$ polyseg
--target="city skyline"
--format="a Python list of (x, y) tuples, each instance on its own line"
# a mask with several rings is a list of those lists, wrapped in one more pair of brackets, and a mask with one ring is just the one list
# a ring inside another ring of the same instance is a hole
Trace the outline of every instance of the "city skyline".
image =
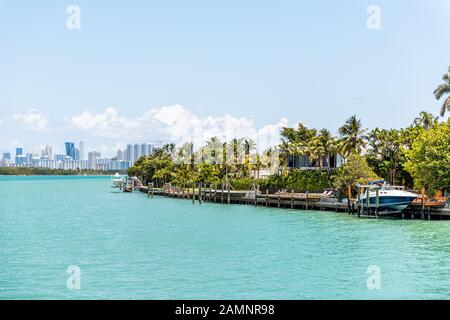
[(84, 142), (80, 141), (77, 148), (74, 142), (64, 141), (64, 153), (53, 153), (53, 146), (49, 144), (45, 145), (45, 148), (38, 153), (28, 152), (24, 147), (15, 147), (15, 153), (6, 150), (2, 151), (0, 162), (0, 167), (32, 167), (52, 169), (75, 170), (98, 170), (102, 171), (111, 170), (126, 170), (135, 163), (140, 157), (150, 155), (156, 147), (160, 147), (160, 145), (145, 143), (128, 144), (124, 149), (118, 149), (114, 157), (102, 156), (101, 152), (94, 150), (88, 150), (86, 158), (84, 152)]
[(280, 3), (241, 2), (234, 0), (214, 6), (205, 1), (160, 3), (92, 2), (81, 0), (76, 3), (81, 12), (80, 29), (67, 28), (67, 3), (29, 3), (26, 7), (14, 1), (0, 1), (0, 25), (4, 31), (0, 38), (9, 49), (0, 52), (0, 87), (9, 94), (0, 95), (0, 150), (12, 150), (19, 145), (38, 153), (47, 144), (55, 145), (55, 152), (62, 152), (59, 137), (86, 142), (85, 150), (97, 150), (111, 157), (118, 148), (132, 142), (145, 140), (176, 142), (187, 139), (205, 140), (213, 136), (248, 136), (302, 122), (311, 127), (328, 128), (333, 132), (353, 114), (364, 120), (364, 127), (406, 127), (421, 110), (437, 114), (439, 106), (432, 93), (441, 80), (439, 76), (448, 68), (447, 60), (450, 44), (441, 39), (440, 32), (450, 27), (450, 1), (376, 1), (381, 13), (380, 29), (372, 30), (367, 27), (368, 9), (374, 3), (365, 0), (351, 5), (349, 1), (331, 3), (287, 1)]

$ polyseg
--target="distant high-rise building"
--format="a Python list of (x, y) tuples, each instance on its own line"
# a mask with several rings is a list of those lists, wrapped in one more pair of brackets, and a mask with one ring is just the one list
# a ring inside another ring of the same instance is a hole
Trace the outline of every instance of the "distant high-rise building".
[(89, 169), (97, 170), (97, 162), (101, 157), (101, 153), (96, 151), (94, 151), (88, 153), (88, 165)]
[(84, 147), (84, 142), (82, 141), (80, 141), (79, 146), (79, 160), (85, 160)]
[(27, 153), (26, 156), (26, 163), (29, 164), (31, 163), (33, 158), (33, 154), (31, 153)]
[(140, 157), (149, 155), (153, 152), (154, 148), (154, 145), (150, 144), (128, 144), (126, 150), (122, 151), (123, 150), (119, 150), (117, 156), (118, 160), (121, 160), (133, 163), (137, 161)]
[(80, 160), (80, 153), (78, 148), (74, 148), (73, 152), (73, 156), (72, 159), (75, 160)]
[(119, 149), (117, 152), (117, 160), (119, 161), (123, 161), (127, 160), (125, 158), (125, 152), (123, 150)]
[(133, 147), (133, 154), (132, 161), (133, 163), (139, 159), (140, 155), (140, 148), (139, 144), (134, 144)]
[(63, 161), (65, 156), (66, 155), (60, 154), (55, 154), (54, 156), (54, 160), (57, 161)]
[(52, 146), (47, 144), (44, 150), (42, 150), (41, 154), (41, 158), (43, 159), (52, 160), (53, 156), (52, 151)]
[(11, 161), (11, 153), (7, 152), (3, 152), (2, 161), (6, 162), (7, 161)]
[(18, 147), (17, 149), (16, 147), (16, 158), (18, 156), (22, 156), (23, 154), (23, 148)]
[(133, 162), (132, 158), (133, 146), (134, 145), (128, 144), (126, 149), (125, 156), (125, 160), (128, 161)]
[(71, 157), (73, 159), (74, 159), (75, 153), (75, 147), (74, 143), (70, 142), (65, 142), (65, 146), (66, 156)]

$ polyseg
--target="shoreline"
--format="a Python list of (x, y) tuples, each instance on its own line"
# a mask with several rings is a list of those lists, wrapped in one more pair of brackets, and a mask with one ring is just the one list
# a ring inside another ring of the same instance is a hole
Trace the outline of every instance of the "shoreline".
[(358, 214), (355, 210), (353, 205), (350, 209), (347, 203), (336, 201), (330, 201), (335, 199), (310, 198), (302, 196), (285, 195), (263, 194), (248, 196), (251, 191), (239, 190), (241, 191), (228, 191), (224, 190), (204, 189), (199, 195), (198, 191), (183, 193), (173, 191), (169, 193), (162, 189), (154, 189), (152, 190), (145, 186), (142, 186), (134, 190), (147, 194), (148, 198), (152, 198), (154, 196), (192, 201), (194, 204), (196, 200), (201, 204), (202, 202), (229, 205), (248, 205), (264, 207), (295, 210), (318, 211), (332, 212), (351, 215), (360, 218), (364, 218), (406, 220), (450, 220), (450, 208), (429, 208), (424, 214), (418, 209), (413, 206), (411, 206), (399, 213), (385, 215), (381, 214), (376, 215), (374, 212), (363, 212)]

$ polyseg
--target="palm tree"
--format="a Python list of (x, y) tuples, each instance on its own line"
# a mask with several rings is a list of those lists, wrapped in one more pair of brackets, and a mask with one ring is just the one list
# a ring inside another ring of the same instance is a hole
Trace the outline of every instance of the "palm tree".
[[(320, 147), (323, 154), (323, 159), (322, 160), (325, 160), (327, 169), (327, 173), (330, 174), (330, 157), (337, 153), (337, 149), (336, 140), (332, 135), (327, 129), (322, 129), (319, 133), (318, 137), (317, 139)], [(322, 161), (322, 165), (321, 166), (323, 165), (323, 161)]]
[(442, 79), (443, 79), (444, 83), (440, 85), (435, 89), (434, 93), (436, 100), (440, 100), (444, 95), (448, 95), (443, 104), (440, 110), (440, 114), (442, 118), (443, 117), (446, 111), (450, 111), (450, 66), (448, 72), (448, 73), (443, 75)]
[(216, 165), (218, 161), (220, 163), (219, 155), (220, 153), (222, 144), (219, 138), (217, 137), (213, 137), (206, 141), (207, 145), (206, 147), (208, 151), (208, 156), (211, 156), (213, 161), (212, 160), (212, 164)]
[(344, 125), (339, 129), (339, 133), (342, 137), (341, 146), (341, 151), (344, 156), (348, 156), (354, 152), (361, 153), (362, 150), (366, 143), (367, 136), (366, 135), (367, 129), (363, 128), (360, 120), (356, 118), (356, 114), (348, 119)]
[(427, 130), (434, 126), (438, 121), (438, 117), (433, 116), (432, 114), (424, 111), (422, 111), (419, 115), (419, 116), (415, 118), (414, 123), (414, 125), (422, 127)]

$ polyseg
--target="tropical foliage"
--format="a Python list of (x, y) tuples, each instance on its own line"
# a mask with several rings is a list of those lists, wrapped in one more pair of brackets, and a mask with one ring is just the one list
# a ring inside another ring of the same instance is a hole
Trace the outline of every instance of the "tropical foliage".
[(406, 170), (411, 173), (414, 180), (415, 187), (418, 189), (425, 187), (428, 192), (432, 194), (438, 190), (450, 188), (450, 120), (446, 122), (435, 126), (429, 130), (426, 130), (419, 135), (412, 145), (411, 149), (408, 153), (408, 160), (405, 166)]
[(349, 187), (355, 191), (356, 184), (366, 184), (370, 181), (378, 179), (378, 177), (375, 173), (369, 166), (366, 160), (366, 158), (355, 153), (352, 153), (348, 158), (345, 164), (340, 168), (339, 168), (335, 177), (334, 185), (336, 189), (340, 191), (341, 194), (346, 194)]
[(444, 97), (444, 101), (441, 107), (440, 111), (440, 115), (443, 117), (446, 111), (450, 111), (450, 66), (448, 72), (449, 73), (444, 74), (442, 78), (444, 83), (440, 85), (435, 89), (434, 94), (436, 99), (439, 100), (443, 97)]
[[(261, 190), (286, 190), (320, 192), (331, 187), (345, 193), (348, 187), (354, 188), (356, 183), (364, 183), (372, 179), (382, 178), (391, 184), (418, 188), (425, 187), (431, 191), (450, 188), (450, 134), (449, 123), (439, 124), (439, 118), (423, 110), (413, 121), (409, 127), (401, 129), (384, 129), (376, 128), (369, 131), (355, 115), (348, 118), (338, 130), (336, 137), (328, 129), (309, 128), (301, 122), (294, 128), (286, 127), (281, 130), (281, 143), (262, 152), (257, 152), (256, 143), (248, 138), (236, 138), (226, 142), (214, 136), (206, 141), (204, 146), (195, 151), (193, 144), (187, 143), (178, 148), (171, 144), (155, 151), (149, 156), (140, 159), (127, 171), (131, 175), (140, 177), (146, 183), (152, 181), (160, 186), (169, 182), (181, 188), (186, 188), (201, 182), (205, 184), (226, 184), (235, 189), (248, 190), (259, 184)], [(289, 158), (294, 156), (302, 157), (313, 170), (288, 169)], [(450, 80), (448, 74), (443, 77), (444, 83), (434, 91), (437, 100), (449, 94)], [(337, 170), (331, 168), (331, 158), (335, 159), (339, 154), (344, 161), (344, 165)], [(270, 170), (272, 176), (260, 180), (260, 173), (262, 169)], [(446, 97), (441, 114), (450, 108), (450, 98)]]

